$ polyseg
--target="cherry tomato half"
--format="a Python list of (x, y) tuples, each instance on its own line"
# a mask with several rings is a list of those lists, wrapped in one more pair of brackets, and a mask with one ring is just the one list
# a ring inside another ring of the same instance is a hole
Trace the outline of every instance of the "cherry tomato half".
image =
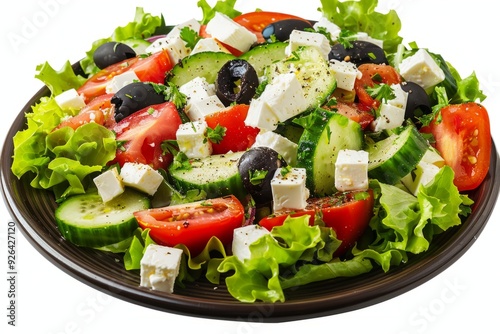
[(354, 88), (357, 96), (358, 102), (370, 108), (377, 109), (381, 102), (371, 97), (365, 88), (372, 87), (376, 84), (384, 83), (389, 85), (401, 83), (401, 78), (398, 72), (391, 65), (365, 63), (359, 66), (358, 69), (362, 74), (361, 78), (356, 79)]

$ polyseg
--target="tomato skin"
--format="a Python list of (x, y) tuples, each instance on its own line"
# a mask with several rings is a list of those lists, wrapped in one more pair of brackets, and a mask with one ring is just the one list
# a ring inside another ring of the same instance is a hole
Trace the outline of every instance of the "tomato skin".
[(249, 30), (257, 36), (258, 43), (263, 43), (266, 41), (262, 36), (262, 30), (267, 26), (272, 23), (283, 20), (287, 19), (291, 19), (302, 20), (308, 22), (310, 21), (297, 16), (284, 13), (277, 12), (263, 11), (258, 11), (254, 12), (250, 12), (242, 14), (232, 19), (236, 22)]
[(243, 206), (235, 196), (230, 196), (213, 199), (209, 199), (205, 201), (151, 209), (141, 211), (134, 213), (140, 227), (144, 229), (149, 228), (151, 237), (156, 243), (172, 247), (179, 244), (185, 245), (190, 251), (192, 255), (197, 255), (202, 251), (211, 237), (215, 236), (225, 245), (230, 245), (232, 241), (234, 229), (243, 226), (245, 219)]
[(106, 94), (100, 96), (89, 102), (86, 106), (82, 108), (78, 114), (68, 119), (61, 122), (55, 129), (58, 129), (62, 127), (68, 126), (76, 130), (80, 126), (92, 122), (102, 125), (105, 125), (111, 105), (110, 101), (113, 94)]
[(106, 93), (106, 87), (109, 82), (114, 76), (130, 71), (134, 71), (140, 81), (147, 82), (151, 82), (163, 84), (165, 79), (165, 75), (173, 66), (167, 51), (163, 50), (153, 54), (148, 57), (144, 58), (141, 56), (131, 58), (110, 66), (100, 71), (88, 79), (77, 91), (79, 94), (83, 94), (85, 101), (87, 102), (98, 96), (102, 95)]
[[(174, 104), (170, 102), (166, 102), (161, 104), (149, 106), (126, 117), (115, 125), (113, 129), (116, 134), (116, 140), (125, 142), (117, 149), (116, 160), (122, 167), (125, 162), (134, 162), (151, 165), (155, 169), (166, 169), (171, 162), (173, 158), (171, 154), (163, 154), (161, 143), (166, 140), (176, 140), (176, 131), (182, 122), (178, 112)], [(151, 112), (152, 108), (156, 111)]]
[(446, 164), (452, 168), (455, 174), (454, 183), (457, 187), (459, 191), (466, 191), (475, 189), (480, 185), (486, 176), (489, 170), (491, 149), (491, 134), (489, 118), (487, 111), (482, 105), (472, 102), (468, 103), (449, 105), (441, 109), (440, 114), (433, 120), (429, 126), (423, 127), (420, 130), (425, 133), (431, 133), (434, 137), (436, 142), (434, 145), (444, 159)]
[(236, 152), (240, 151), (244, 151), (249, 148), (255, 143), (255, 139), (260, 130), (256, 128), (245, 125), (244, 121), (245, 121), (250, 105), (240, 104), (229, 107), (205, 117), (205, 120), (208, 126), (213, 129), (218, 125), (225, 127), (226, 131), (225, 135), (220, 143), (213, 143), (212, 145), (214, 154), (224, 154), (230, 151)]
[(355, 103), (348, 103), (338, 102), (336, 106), (328, 107), (328, 109), (335, 109), (338, 113), (343, 115), (360, 124), (360, 125), (363, 130), (367, 128), (375, 119), (375, 117), (371, 110), (364, 105), (359, 104)]
[[(321, 198), (312, 198), (308, 200), (308, 205), (305, 209), (266, 217), (260, 220), (258, 224), (270, 230), (275, 226), (280, 226), (288, 216), (297, 217), (305, 215), (310, 215), (309, 225), (314, 225), (315, 216), (319, 214), (327, 227), (331, 227), (336, 232), (337, 238), (343, 242), (334, 253), (334, 257), (342, 256), (347, 250), (351, 249), (367, 228), (373, 215), (374, 197), (373, 192), (370, 188), (367, 192), (360, 191), (344, 192), (340, 192), (330, 196)], [(357, 197), (359, 193), (367, 196)]]
[[(376, 84), (384, 83), (389, 85), (401, 83), (401, 78), (399, 74), (395, 69), (395, 68), (389, 65), (367, 63), (359, 66), (358, 69), (362, 74), (361, 78), (356, 78), (354, 87), (357, 97), (359, 103), (369, 108), (377, 109), (381, 102), (371, 97), (369, 93), (367, 92), (366, 87), (372, 87)], [(375, 75), (381, 79), (379, 80), (374, 80)]]

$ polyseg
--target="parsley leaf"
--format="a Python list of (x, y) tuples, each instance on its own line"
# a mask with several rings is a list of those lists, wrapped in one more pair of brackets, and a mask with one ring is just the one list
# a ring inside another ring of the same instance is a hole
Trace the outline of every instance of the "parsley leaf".
[(390, 86), (386, 84), (382, 84), (378, 85), (377, 84), (371, 87), (367, 87), (366, 90), (371, 97), (377, 100), (382, 102), (386, 102), (390, 100), (397, 98), (393, 90)]
[(434, 105), (430, 114), (423, 115), (422, 117), (417, 118), (422, 124), (422, 126), (427, 126), (435, 119), (437, 123), (441, 123), (441, 117), (440, 112), (443, 107), (449, 105), (449, 101), (445, 87), (439, 86), (435, 88), (435, 93), (437, 98), (438, 104)]
[(187, 26), (181, 29), (180, 34), (180, 38), (184, 41), (187, 48), (192, 49), (196, 46), (197, 42), (201, 39), (200, 35), (194, 30)]
[(268, 173), (268, 171), (266, 170), (257, 170), (253, 171), (249, 170), (249, 180), (252, 185), (259, 185), (266, 177)]
[(207, 126), (207, 130), (206, 139), (212, 142), (213, 143), (217, 144), (221, 142), (226, 133), (227, 128), (220, 126), (219, 124), (213, 129)]
[(357, 40), (356, 33), (346, 29), (342, 29), (339, 34), (338, 38), (337, 39), (338, 43), (342, 44), (344, 48), (349, 49), (347, 48), (352, 48), (353, 46), (352, 42), (356, 40)]

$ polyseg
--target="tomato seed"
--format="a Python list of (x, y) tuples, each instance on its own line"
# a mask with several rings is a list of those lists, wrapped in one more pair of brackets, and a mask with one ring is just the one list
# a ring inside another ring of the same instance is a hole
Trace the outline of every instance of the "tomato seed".
[(476, 164), (477, 162), (477, 158), (474, 156), (468, 156), (468, 159), (471, 164)]

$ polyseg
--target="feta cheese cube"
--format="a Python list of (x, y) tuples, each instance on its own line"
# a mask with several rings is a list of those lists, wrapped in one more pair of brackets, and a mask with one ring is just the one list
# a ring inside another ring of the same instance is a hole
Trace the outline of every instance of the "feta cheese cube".
[(173, 37), (166, 37), (160, 38), (156, 40), (150, 45), (146, 49), (146, 53), (154, 53), (159, 52), (165, 49), (169, 54), (171, 60), (174, 64), (179, 62), (179, 61), (190, 54), (191, 50), (187, 48), (185, 43), (178, 35)]
[(434, 147), (430, 146), (422, 158), (421, 161), (433, 164), (440, 168), (444, 166), (445, 165), (445, 161), (443, 157), (440, 154)]
[(341, 32), (341, 28), (332, 22), (327, 18), (323, 16), (313, 25), (314, 29), (318, 31), (321, 28), (325, 29), (330, 35), (330, 36), (332, 40), (336, 40)]
[(119, 90), (127, 85), (137, 81), (140, 81), (138, 77), (134, 71), (128, 71), (123, 73), (122, 73), (113, 77), (106, 87), (106, 93), (109, 94), (118, 92)]
[(181, 249), (170, 247), (152, 244), (147, 247), (147, 248), (140, 262), (140, 277), (141, 275), (140, 285), (151, 289), (169, 293), (173, 293), (175, 281), (178, 275), (183, 252)]
[(279, 75), (273, 79), (271, 83), (268, 84), (259, 98), (267, 103), (280, 122), (283, 122), (303, 112), (308, 106), (301, 84), (294, 73), (285, 73)]
[(284, 175), (282, 175), (282, 168), (278, 168), (271, 182), (271, 186), (273, 197), (273, 210), (277, 211), (285, 209), (298, 210), (304, 209), (307, 205), (307, 200), (309, 197), (310, 193), (306, 186), (306, 172), (305, 168), (291, 168), (291, 170)]
[(245, 125), (261, 129), (272, 131), (276, 129), (279, 122), (278, 117), (274, 113), (272, 109), (266, 101), (260, 98), (251, 101), (245, 122)]
[(203, 38), (198, 41), (191, 52), (191, 55), (202, 52), (219, 52), (230, 53), (230, 51), (214, 38)]
[(406, 108), (408, 97), (408, 92), (404, 91), (401, 86), (400, 84), (395, 84), (390, 86), (395, 96), (394, 98), (387, 101), (387, 103), (391, 105), (402, 109), (405, 110)]
[(405, 110), (399, 107), (397, 107), (387, 103), (381, 103), (380, 107), (378, 112), (379, 114), (373, 123), (373, 131), (378, 132), (378, 131), (394, 129), (402, 125), (404, 121)]
[(211, 95), (209, 96), (198, 100), (190, 101), (189, 107), (185, 108), (185, 112), (190, 120), (193, 121), (200, 120), (204, 120), (206, 116), (214, 113), (220, 111), (226, 107), (224, 105), (216, 95)]
[(255, 137), (255, 142), (251, 147), (268, 147), (274, 150), (280, 154), (284, 158), (288, 165), (292, 166), (296, 165), (297, 159), (297, 151), (298, 145), (285, 137), (281, 135), (271, 131), (267, 131), (263, 130)]
[(253, 44), (257, 43), (257, 36), (244, 27), (237, 23), (226, 15), (218, 12), (216, 12), (214, 17), (207, 23), (206, 32), (219, 41), (236, 49), (241, 52), (247, 52)]
[(103, 201), (105, 203), (113, 199), (123, 193), (125, 189), (121, 178), (116, 167), (108, 170), (94, 178), (93, 181), (97, 188), (97, 190)]
[(331, 49), (329, 41), (325, 35), (319, 33), (297, 30), (293, 30), (290, 36), (289, 40), (289, 44), (286, 48), (285, 52), (289, 56), (301, 46), (307, 46), (316, 47), (321, 53), (326, 60), (328, 60), (328, 55)]
[(238, 228), (234, 229), (233, 233), (232, 250), (232, 254), (242, 261), (251, 258), (250, 245), (262, 237), (270, 233), (267, 229), (262, 227), (258, 225), (248, 225)]
[(70, 109), (74, 110), (78, 110), (82, 109), (86, 105), (82, 96), (80, 96), (76, 90), (77, 89), (70, 89), (68, 90), (63, 92), (55, 97), (55, 101), (59, 106), (61, 109), (65, 110)]
[(340, 150), (335, 164), (335, 188), (340, 191), (367, 190), (368, 188), (368, 152), (364, 151), (346, 150)]
[(330, 68), (333, 69), (337, 83), (337, 88), (343, 89), (348, 91), (352, 91), (354, 89), (354, 85), (357, 78), (360, 79), (362, 74), (357, 68), (355, 64), (350, 62), (340, 61), (332, 59), (330, 62)]
[(411, 193), (416, 196), (418, 192), (420, 187), (426, 185), (433, 180), (436, 175), (440, 170), (440, 167), (430, 163), (424, 161), (420, 161), (416, 168), (410, 173), (401, 179), (402, 182)]
[(443, 71), (429, 53), (424, 49), (419, 49), (415, 54), (404, 59), (399, 66), (399, 70), (402, 77), (407, 81), (415, 82), (420, 85), (425, 89), (428, 89), (440, 83), (445, 79), (445, 75)]
[(378, 46), (383, 49), (383, 40), (381, 40), (373, 38), (366, 33), (364, 32), (359, 32), (355, 35), (357, 39), (358, 40), (368, 42), (369, 42)]
[(183, 28), (187, 27), (196, 32), (197, 33), (199, 33), (201, 26), (201, 25), (195, 18), (189, 20), (175, 26), (167, 35), (167, 39), (175, 38), (176, 37), (180, 37), (180, 34)]
[(185, 154), (189, 158), (197, 159), (206, 157), (212, 155), (212, 145), (210, 141), (206, 140), (206, 132), (208, 127), (205, 121), (196, 121), (192, 122), (186, 123), (180, 125), (176, 133), (176, 137), (179, 148), (179, 150)]
[[(198, 101), (216, 94), (215, 85), (211, 84), (207, 82), (206, 78), (202, 77), (197, 77), (179, 87), (180, 92), (186, 95), (188, 101), (187, 104), (189, 104), (194, 101)], [(188, 106), (185, 107), (188, 108)]]
[(150, 195), (154, 195), (154, 194), (162, 182), (163, 181), (163, 177), (158, 171), (154, 170), (151, 166), (143, 164), (138, 163), (126, 162), (121, 169), (120, 174), (124, 185), (132, 187), (146, 193)]

